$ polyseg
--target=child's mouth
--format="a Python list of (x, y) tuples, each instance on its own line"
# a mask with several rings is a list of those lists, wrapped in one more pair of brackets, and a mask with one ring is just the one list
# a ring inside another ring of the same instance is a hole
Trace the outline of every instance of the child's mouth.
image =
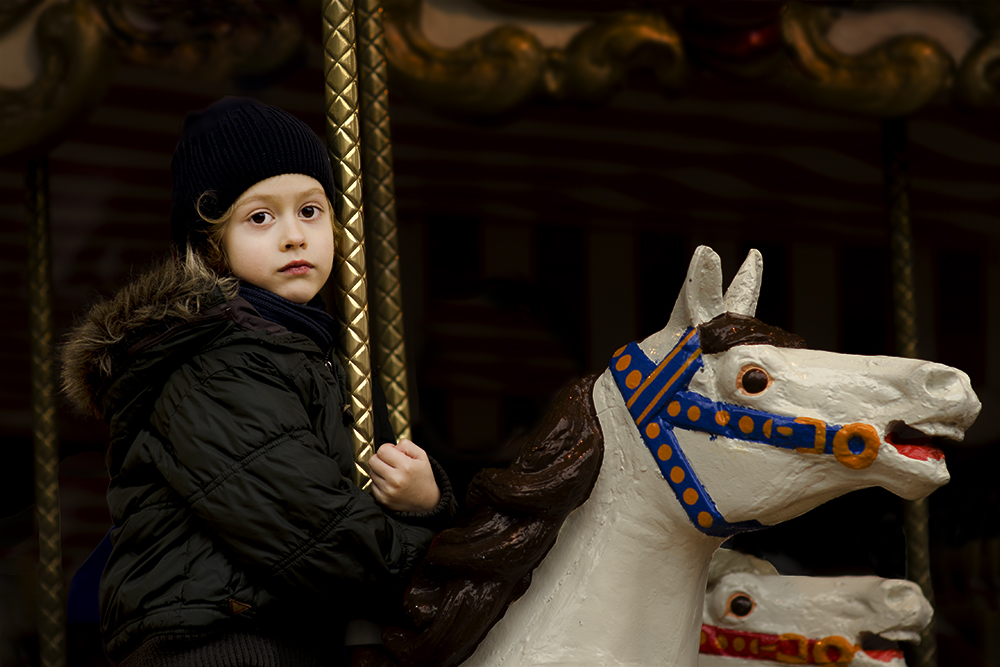
[(294, 262), (287, 265), (280, 270), (281, 273), (288, 275), (301, 275), (307, 273), (312, 269), (312, 265), (307, 262)]

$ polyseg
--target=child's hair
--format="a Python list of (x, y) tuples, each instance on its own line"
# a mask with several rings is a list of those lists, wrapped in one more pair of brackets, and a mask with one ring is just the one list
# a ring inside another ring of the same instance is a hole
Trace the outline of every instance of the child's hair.
[(228, 267), (228, 261), (226, 257), (223, 242), (223, 235), (227, 226), (232, 220), (236, 208), (239, 202), (235, 202), (220, 216), (216, 218), (209, 217), (202, 213), (202, 202), (207, 198), (215, 197), (211, 191), (206, 191), (197, 199), (196, 206), (200, 219), (207, 225), (201, 228), (189, 230), (187, 244), (188, 252), (199, 254), (210, 268), (218, 272), (225, 272)]
[(216, 269), (225, 265), (221, 248), (221, 235), (239, 197), (254, 184), (273, 176), (290, 173), (310, 176), (321, 184), (331, 206), (336, 200), (336, 187), (328, 152), (314, 132), (300, 120), (285, 111), (249, 98), (227, 97), (203, 110), (188, 115), (171, 164), (174, 188), (171, 215), (171, 231), (174, 244), (183, 253), (188, 246), (200, 254)]

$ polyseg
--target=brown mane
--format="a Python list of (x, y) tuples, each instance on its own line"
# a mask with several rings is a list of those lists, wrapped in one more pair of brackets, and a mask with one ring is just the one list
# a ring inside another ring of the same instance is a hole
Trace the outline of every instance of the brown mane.
[(389, 627), (383, 633), (384, 644), (401, 666), (457, 665), (471, 655), (493, 625), (502, 618), (508, 606), (528, 589), (532, 572), (550, 550), (566, 516), (588, 498), (597, 479), (603, 457), (603, 438), (592, 399), (596, 375), (585, 378), (564, 389), (548, 410), (539, 427), (523, 437), (518, 456), (507, 469), (483, 469), (470, 484), (467, 498), (471, 517), (461, 525), (438, 534), (405, 595), (404, 609), (412, 628)]
[(723, 352), (739, 345), (750, 345), (763, 344), (786, 348), (804, 348), (806, 344), (803, 338), (777, 327), (769, 325), (754, 317), (728, 312), (698, 326), (699, 335), (702, 351), (707, 354)]

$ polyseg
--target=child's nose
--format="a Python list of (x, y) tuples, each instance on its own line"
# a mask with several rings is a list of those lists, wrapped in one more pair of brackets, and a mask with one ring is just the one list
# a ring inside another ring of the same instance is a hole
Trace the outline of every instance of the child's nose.
[(306, 245), (306, 237), (304, 233), (304, 228), (298, 220), (294, 219), (285, 224), (285, 233), (284, 246), (286, 250), (299, 247), (303, 249)]

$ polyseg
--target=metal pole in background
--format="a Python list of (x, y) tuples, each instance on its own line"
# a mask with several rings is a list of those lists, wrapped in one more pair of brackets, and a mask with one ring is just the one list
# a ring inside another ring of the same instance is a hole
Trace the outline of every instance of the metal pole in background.
[[(899, 356), (913, 358), (917, 357), (917, 343), (918, 339), (913, 272), (914, 260), (909, 198), (910, 179), (909, 174), (907, 123), (905, 118), (884, 119), (882, 126), (883, 150), (888, 213), (889, 217), (896, 351)], [(914, 501), (906, 501), (904, 507), (904, 525), (907, 547), (907, 577), (919, 585), (924, 595), (933, 606), (934, 596), (930, 565), (929, 534), (929, 497)], [(937, 667), (937, 647), (933, 621), (921, 634), (921, 642), (913, 650), (912, 667)]]
[(387, 62), (382, 9), (379, 0), (359, 0), (357, 10), (361, 92), (360, 97), (364, 206), (368, 245), (371, 259), (370, 277), (374, 362), (381, 368), (380, 379), (385, 390), (390, 422), (398, 438), (411, 438), (399, 257), (389, 111)]
[(59, 451), (56, 432), (52, 360), (53, 344), (51, 254), (49, 230), (48, 179), (48, 158), (43, 156), (29, 162), (26, 170), (29, 326), (31, 366), (31, 394), (34, 452), (35, 502), (39, 539), (39, 568), (37, 580), (38, 629), (40, 646), (40, 664), (44, 667), (61, 667), (66, 664), (65, 645), (65, 602), (61, 547), (59, 490), (58, 483)]
[(354, 418), (352, 430), (356, 471), (355, 482), (367, 489), (371, 482), (366, 465), (372, 454), (373, 427), (368, 306), (365, 257), (358, 101), (358, 90), (354, 8), (353, 0), (324, 0), (322, 15), (324, 54), (324, 92), (326, 111), (326, 135), (340, 196), (334, 206), (339, 229), (335, 267), (337, 300), (336, 315), (340, 331), (340, 349), (351, 392), (350, 405)]
[(909, 192), (910, 185), (908, 155), (907, 123), (905, 118), (883, 120), (882, 128), (887, 202), (890, 230), (891, 262), (892, 269), (896, 354), (909, 358), (916, 358), (918, 334), (916, 320), (916, 306), (913, 275), (913, 242), (910, 215)]

